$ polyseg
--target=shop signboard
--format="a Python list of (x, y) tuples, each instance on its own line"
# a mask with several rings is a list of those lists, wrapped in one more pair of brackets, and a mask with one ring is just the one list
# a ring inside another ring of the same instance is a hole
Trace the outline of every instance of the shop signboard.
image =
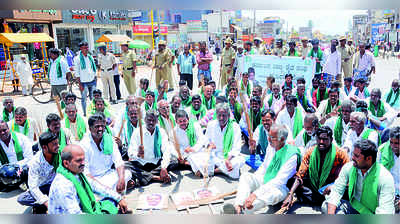
[[(134, 25), (133, 28), (133, 34), (136, 35), (151, 35), (152, 33), (151, 25)], [(160, 33), (163, 35), (169, 34), (168, 33), (168, 28), (167, 26), (163, 26), (161, 25)], [(155, 30), (159, 27), (156, 25), (153, 26), (154, 30)]]
[(85, 9), (81, 9), (79, 10), (63, 10), (62, 16), (64, 23), (69, 23), (92, 24), (128, 24), (131, 20), (129, 16), (129, 10), (111, 10), (105, 9), (107, 10)]

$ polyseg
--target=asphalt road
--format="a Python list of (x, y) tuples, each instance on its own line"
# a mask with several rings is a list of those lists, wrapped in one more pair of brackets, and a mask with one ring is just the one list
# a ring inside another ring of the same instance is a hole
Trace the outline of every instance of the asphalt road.
[[(204, 180), (196, 177), (189, 171), (175, 171), (173, 174), (173, 182), (167, 185), (156, 183), (150, 185), (142, 188), (137, 188), (127, 194), (126, 197), (130, 208), (134, 209), (136, 208), (138, 196), (145, 193), (157, 193), (172, 194), (178, 192), (189, 192), (204, 187)], [(372, 77), (372, 81), (370, 87), (376, 87), (381, 88), (383, 92), (387, 91), (391, 84), (391, 80), (395, 78), (399, 78), (400, 64), (400, 60), (396, 59), (383, 60), (378, 58), (376, 61), (376, 74)], [(45, 117), (48, 113), (53, 112), (58, 113), (54, 103), (44, 104), (40, 104), (35, 101), (29, 96), (24, 97), (18, 96), (13, 96), (16, 106), (23, 106), (28, 108), (28, 116), (33, 118), (40, 122), (45, 128)], [(6, 193), (0, 193), (0, 214), (14, 214), (29, 213), (32, 211), (28, 208), (17, 204), (17, 198), (21, 191), (17, 190)], [(211, 178), (209, 182), (209, 187), (216, 187), (222, 193), (230, 192), (236, 189), (238, 181), (232, 180), (224, 176), (219, 175)], [(212, 206), (202, 206), (190, 209), (190, 213), (197, 214), (208, 214), (219, 213), (223, 204), (216, 204)], [(135, 214), (149, 213), (188, 214), (186, 210), (178, 212), (174, 207), (170, 198), (168, 209), (156, 211), (143, 211), (135, 210)], [(289, 213), (310, 214), (320, 214), (319, 209), (308, 206), (300, 206), (296, 205)], [(146, 77), (150, 78), (151, 74), (151, 69), (147, 67), (142, 66), (138, 68), (137, 83), (141, 77)], [(111, 106), (114, 112), (121, 111), (124, 107), (124, 103), (120, 102), (119, 104)], [(123, 97), (128, 96), (122, 80), (121, 86)], [(214, 69), (213, 75), (214, 79), (218, 78), (218, 69)], [(241, 171), (244, 172), (249, 172), (249, 167), (245, 165)], [(217, 68), (219, 63), (217, 60), (214, 59), (213, 68)], [(242, 153), (248, 153), (247, 147), (243, 146)], [(233, 202), (234, 196), (224, 200), (229, 202)], [(81, 110), (80, 102), (77, 100), (78, 110)], [(101, 83), (99, 80), (98, 85), (101, 89)], [(169, 97), (175, 93), (168, 93)], [(195, 81), (194, 86), (197, 86), (197, 81)], [(273, 212), (273, 209), (268, 212)], [(0, 107), (2, 109), (2, 104)]]

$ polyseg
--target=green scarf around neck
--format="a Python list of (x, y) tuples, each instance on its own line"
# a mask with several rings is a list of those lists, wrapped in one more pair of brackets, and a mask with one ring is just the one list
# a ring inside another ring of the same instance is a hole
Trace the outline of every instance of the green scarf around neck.
[(215, 96), (211, 96), (211, 103), (209, 104), (204, 95), (204, 94), (201, 95), (202, 98), (202, 102), (204, 106), (205, 106), (207, 110), (214, 109), (215, 109), (216, 104), (216, 100)]
[(62, 70), (60, 60), (61, 62), (61, 56), (59, 56), (54, 62), (50, 61), (50, 64), (48, 70), (48, 74), (50, 74), (50, 70), (52, 65), (55, 64), (56, 68), (57, 76), (57, 78), (62, 78)]
[[(76, 121), (75, 121), (77, 124), (77, 131), (78, 139), (81, 140), (86, 132), (86, 127), (85, 123), (83, 119), (80, 115), (77, 114), (76, 117)], [(66, 115), (65, 120), (65, 127), (69, 129), (70, 129), (71, 125), (70, 126), (70, 121)]]
[(102, 150), (104, 155), (111, 155), (113, 151), (113, 139), (111, 134), (106, 131), (105, 130), (102, 137), (102, 141), (101, 144), (103, 148)]
[[(10, 112), (8, 112), (4, 107), (3, 112), (3, 121), (7, 122), (10, 121)], [(15, 110), (17, 108), (13, 107), (12, 112), (11, 112), (14, 118)]]
[(268, 146), (268, 138), (265, 130), (264, 129), (263, 123), (258, 126), (259, 130), (259, 138), (258, 143), (260, 146), (260, 154), (265, 155), (266, 153), (266, 149)]
[[(242, 112), (242, 107), (240, 103), (236, 102), (235, 103), (233, 109), (233, 111), (234, 117), (237, 123), (239, 123), (241, 118)], [(214, 114), (216, 114), (215, 112)]]
[[(271, 94), (269, 98), (268, 103), (269, 107), (273, 106), (272, 105), (273, 99), (273, 94)], [(281, 96), (279, 93), (278, 97), (278, 101), (281, 97)]]
[[(66, 137), (64, 132), (62, 128), (61, 127), (58, 135), (59, 145), (59, 150), (62, 151), (66, 145)], [(46, 131), (51, 132), (48, 128)]]
[(232, 126), (234, 121), (231, 119), (229, 119), (225, 129), (225, 131), (223, 139), (223, 148), (224, 158), (227, 159), (231, 150), (233, 145), (234, 131)]
[(298, 95), (298, 93), (296, 93), (296, 97), (301, 104), (304, 110), (306, 110), (308, 107), (308, 101), (304, 93), (303, 95), (304, 96), (300, 99)]
[(292, 156), (296, 155), (297, 157), (297, 164), (299, 164), (301, 156), (300, 151), (297, 147), (287, 144), (284, 146), (279, 150), (275, 152), (275, 154), (269, 164), (264, 176), (264, 184), (275, 178), (278, 173), (280, 169)]
[(323, 54), (322, 50), (318, 47), (318, 49), (316, 53), (313, 48), (312, 50), (311, 48), (311, 50), (308, 55), (308, 57), (314, 57), (316, 56), (320, 62), (316, 62), (316, 66), (315, 73), (317, 74), (321, 73), (322, 68), (321, 63), (321, 62), (323, 58)]
[(324, 95), (323, 93), (323, 95), (321, 99), (319, 87), (317, 90), (316, 97), (316, 102), (318, 107), (320, 103), (320, 102), (328, 98), (328, 92), (326, 88)]
[[(22, 148), (19, 142), (18, 138), (15, 133), (11, 131), (11, 135), (10, 144), (12, 140), (14, 143), (14, 150), (16, 154), (17, 160), (20, 161), (24, 159), (23, 154)], [(4, 165), (9, 163), (9, 160), (7, 155), (4, 150), (2, 146), (0, 144), (0, 159), (1, 165)]]
[[(166, 124), (165, 126), (164, 120), (161, 114), (160, 114), (158, 118), (160, 123), (160, 127), (166, 129)], [(176, 124), (175, 121), (174, 116), (173, 118), (171, 111), (169, 114), (169, 118), (172, 122), (174, 126)]]
[(303, 118), (300, 110), (297, 106), (295, 109), (294, 116), (294, 123), (292, 132), (293, 136), (293, 138), (297, 138), (296, 137), (300, 132), (303, 128)]
[(393, 167), (395, 163), (394, 158), (395, 155), (394, 154), (390, 145), (390, 141), (387, 142), (381, 146), (379, 150), (381, 151), (381, 161), (380, 161), (383, 166), (390, 171)]
[(249, 96), (251, 96), (251, 89), (249, 80), (247, 81), (246, 90), (245, 90), (245, 86), (244, 85), (243, 80), (241, 80), (241, 84), (239, 85), (241, 85), (241, 89), (239, 90), (243, 91), (247, 92), (245, 93)]
[(300, 56), (299, 55), (297, 51), (298, 50), (294, 50), (294, 51), (293, 55), (291, 55), (290, 50), (288, 50), (287, 56)]
[(340, 146), (342, 145), (343, 126), (343, 115), (340, 113), (336, 121), (333, 132), (334, 132), (334, 138), (337, 144)]
[(383, 102), (380, 99), (378, 102), (377, 111), (375, 107), (376, 106), (372, 103), (371, 99), (369, 102), (369, 106), (368, 109), (372, 114), (373, 115), (377, 117), (384, 117), (382, 116), (386, 113)]
[(162, 139), (160, 131), (159, 126), (156, 126), (154, 132), (154, 152), (155, 158), (161, 158), (162, 154), (161, 150), (162, 140)]
[(306, 131), (305, 128), (302, 136), (304, 144), (305, 147), (310, 140), (311, 140), (312, 136), (309, 136)]
[(58, 166), (57, 172), (73, 183), (79, 198), (80, 202), (80, 206), (83, 213), (92, 214), (118, 214), (118, 209), (110, 200), (106, 200), (99, 202), (96, 201), (93, 191), (85, 175), (82, 173), (75, 175), (62, 166)]
[[(364, 129), (362, 133), (362, 139), (366, 139), (366, 140), (368, 139), (370, 134), (375, 131), (375, 130), (368, 128), (366, 130)], [(382, 145), (381, 144), (381, 141), (379, 133), (378, 134), (378, 146)]]
[(353, 208), (357, 210), (361, 214), (375, 214), (375, 211), (378, 205), (378, 192), (379, 178), (381, 166), (379, 163), (375, 162), (370, 169), (368, 173), (364, 179), (362, 189), (361, 200), (359, 201), (354, 197), (356, 189), (357, 179), (357, 169), (353, 166), (350, 171), (348, 187), (348, 191), (350, 202)]
[(151, 109), (156, 110), (157, 108), (156, 104), (154, 101), (151, 106), (146, 102), (148, 101), (145, 101), (145, 110), (147, 111)]
[(394, 93), (393, 89), (391, 88), (389, 93), (388, 94), (386, 98), (386, 103), (388, 103), (392, 108), (395, 105), (398, 100), (400, 93), (399, 88), (395, 94), (395, 96), (392, 100), (392, 97)]
[[(136, 127), (135, 128), (133, 125), (130, 119), (128, 118), (126, 126), (127, 126), (127, 130), (125, 131), (127, 131), (126, 138), (127, 142), (126, 143), (128, 146), (130, 143), (130, 142), (133, 132), (134, 131)], [(142, 121), (137, 121), (137, 122), (136, 126), (138, 126), (138, 123)]]
[(190, 118), (188, 126), (186, 130), (187, 138), (188, 138), (190, 147), (193, 147), (196, 143), (197, 142), (195, 130), (194, 125), (193, 119), (192, 121)]
[[(84, 57), (84, 56), (81, 51), (79, 54), (80, 54), (80, 68), (83, 70), (87, 69), (86, 68), (86, 63)], [(87, 56), (90, 62), (92, 70), (96, 73), (96, 66), (93, 58), (88, 52)]]
[(185, 106), (186, 107), (187, 107), (191, 106), (192, 102), (190, 101), (192, 101), (192, 97), (190, 95), (186, 100), (182, 100), (181, 98), (181, 104)]
[(200, 114), (200, 119), (204, 117), (205, 116), (207, 111), (205, 105), (203, 104), (201, 104), (200, 109), (196, 111), (193, 107), (192, 105), (191, 108), (191, 112), (194, 116), (198, 116), (196, 115)]
[(250, 109), (250, 111), (249, 115), (252, 127), (251, 128), (253, 132), (256, 128), (261, 122), (261, 114), (262, 112), (260, 108), (257, 112), (257, 114), (254, 113), (252, 109)]
[[(29, 119), (25, 119), (27, 120), (25, 121), (23, 130), (22, 134), (26, 136), (30, 135), (29, 134), (30, 123)], [(13, 119), (11, 123), (11, 130), (15, 132), (21, 133), (20, 127), (15, 121), (15, 119)]]
[[(333, 108), (331, 103), (330, 102), (329, 98), (328, 100), (325, 112), (325, 114), (327, 114), (331, 113)], [(340, 106), (341, 104), (340, 100), (338, 100), (336, 107)]]
[(321, 155), (320, 151), (317, 145), (314, 149), (311, 155), (310, 156), (309, 169), (309, 173), (312, 187), (313, 187), (315, 191), (317, 191), (326, 184), (326, 181), (331, 171), (336, 155), (336, 148), (332, 143), (331, 147), (328, 152), (327, 152), (323, 162), (322, 167), (321, 166)]

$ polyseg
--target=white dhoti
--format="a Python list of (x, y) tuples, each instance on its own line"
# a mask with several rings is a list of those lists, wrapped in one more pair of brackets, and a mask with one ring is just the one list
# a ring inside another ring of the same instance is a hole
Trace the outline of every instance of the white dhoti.
[[(274, 205), (282, 201), (287, 197), (289, 190), (286, 186), (277, 186), (271, 185), (265, 193), (257, 197), (257, 198), (253, 203), (253, 208), (249, 210), (245, 208), (244, 213), (252, 214), (259, 210), (264, 208), (267, 206)], [(244, 205), (245, 200), (255, 191), (263, 185), (263, 183), (255, 174), (251, 173), (247, 173), (242, 175), (239, 181), (236, 197), (235, 206), (241, 205), (240, 206)]]
[(195, 173), (198, 171), (200, 171), (203, 176), (206, 176), (206, 170), (205, 170), (207, 162), (208, 162), (208, 174), (211, 175), (213, 174), (214, 168), (214, 164), (210, 162), (209, 158), (209, 154), (206, 152), (200, 151), (202, 152), (196, 152), (190, 153), (186, 159), (189, 163), (191, 166), (193, 172)]
[(32, 70), (28, 62), (19, 62), (16, 67), (17, 68), (17, 72), (19, 76), (20, 82), (22, 89), (22, 93), (25, 94), (23, 95), (30, 94), (32, 85), (33, 85)]
[[(111, 169), (103, 175), (99, 176), (94, 176), (95, 179), (102, 184), (114, 190), (116, 190), (116, 187), (118, 183), (119, 178), (118, 173), (116, 169)], [(129, 170), (125, 170), (125, 176), (124, 174), (125, 180), (125, 187), (127, 183), (131, 178), (133, 176)]]

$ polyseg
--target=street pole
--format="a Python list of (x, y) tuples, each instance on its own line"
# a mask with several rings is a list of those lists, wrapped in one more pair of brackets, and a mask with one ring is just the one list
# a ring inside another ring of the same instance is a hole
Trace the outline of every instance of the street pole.
[(151, 26), (152, 42), (152, 48), (153, 50), (155, 45), (154, 34), (154, 17), (152, 8), (150, 12)]
[(222, 40), (223, 39), (222, 30), (222, 23), (223, 25), (222, 20), (223, 16), (222, 15), (222, 8), (220, 11), (220, 32), (221, 34), (220, 39)]
[(254, 17), (253, 24), (253, 39), (254, 41), (254, 37), (256, 36), (256, 10), (253, 10), (253, 19)]
[(161, 33), (160, 18), (160, 10), (157, 10), (157, 14), (158, 24), (158, 40), (161, 40)]

